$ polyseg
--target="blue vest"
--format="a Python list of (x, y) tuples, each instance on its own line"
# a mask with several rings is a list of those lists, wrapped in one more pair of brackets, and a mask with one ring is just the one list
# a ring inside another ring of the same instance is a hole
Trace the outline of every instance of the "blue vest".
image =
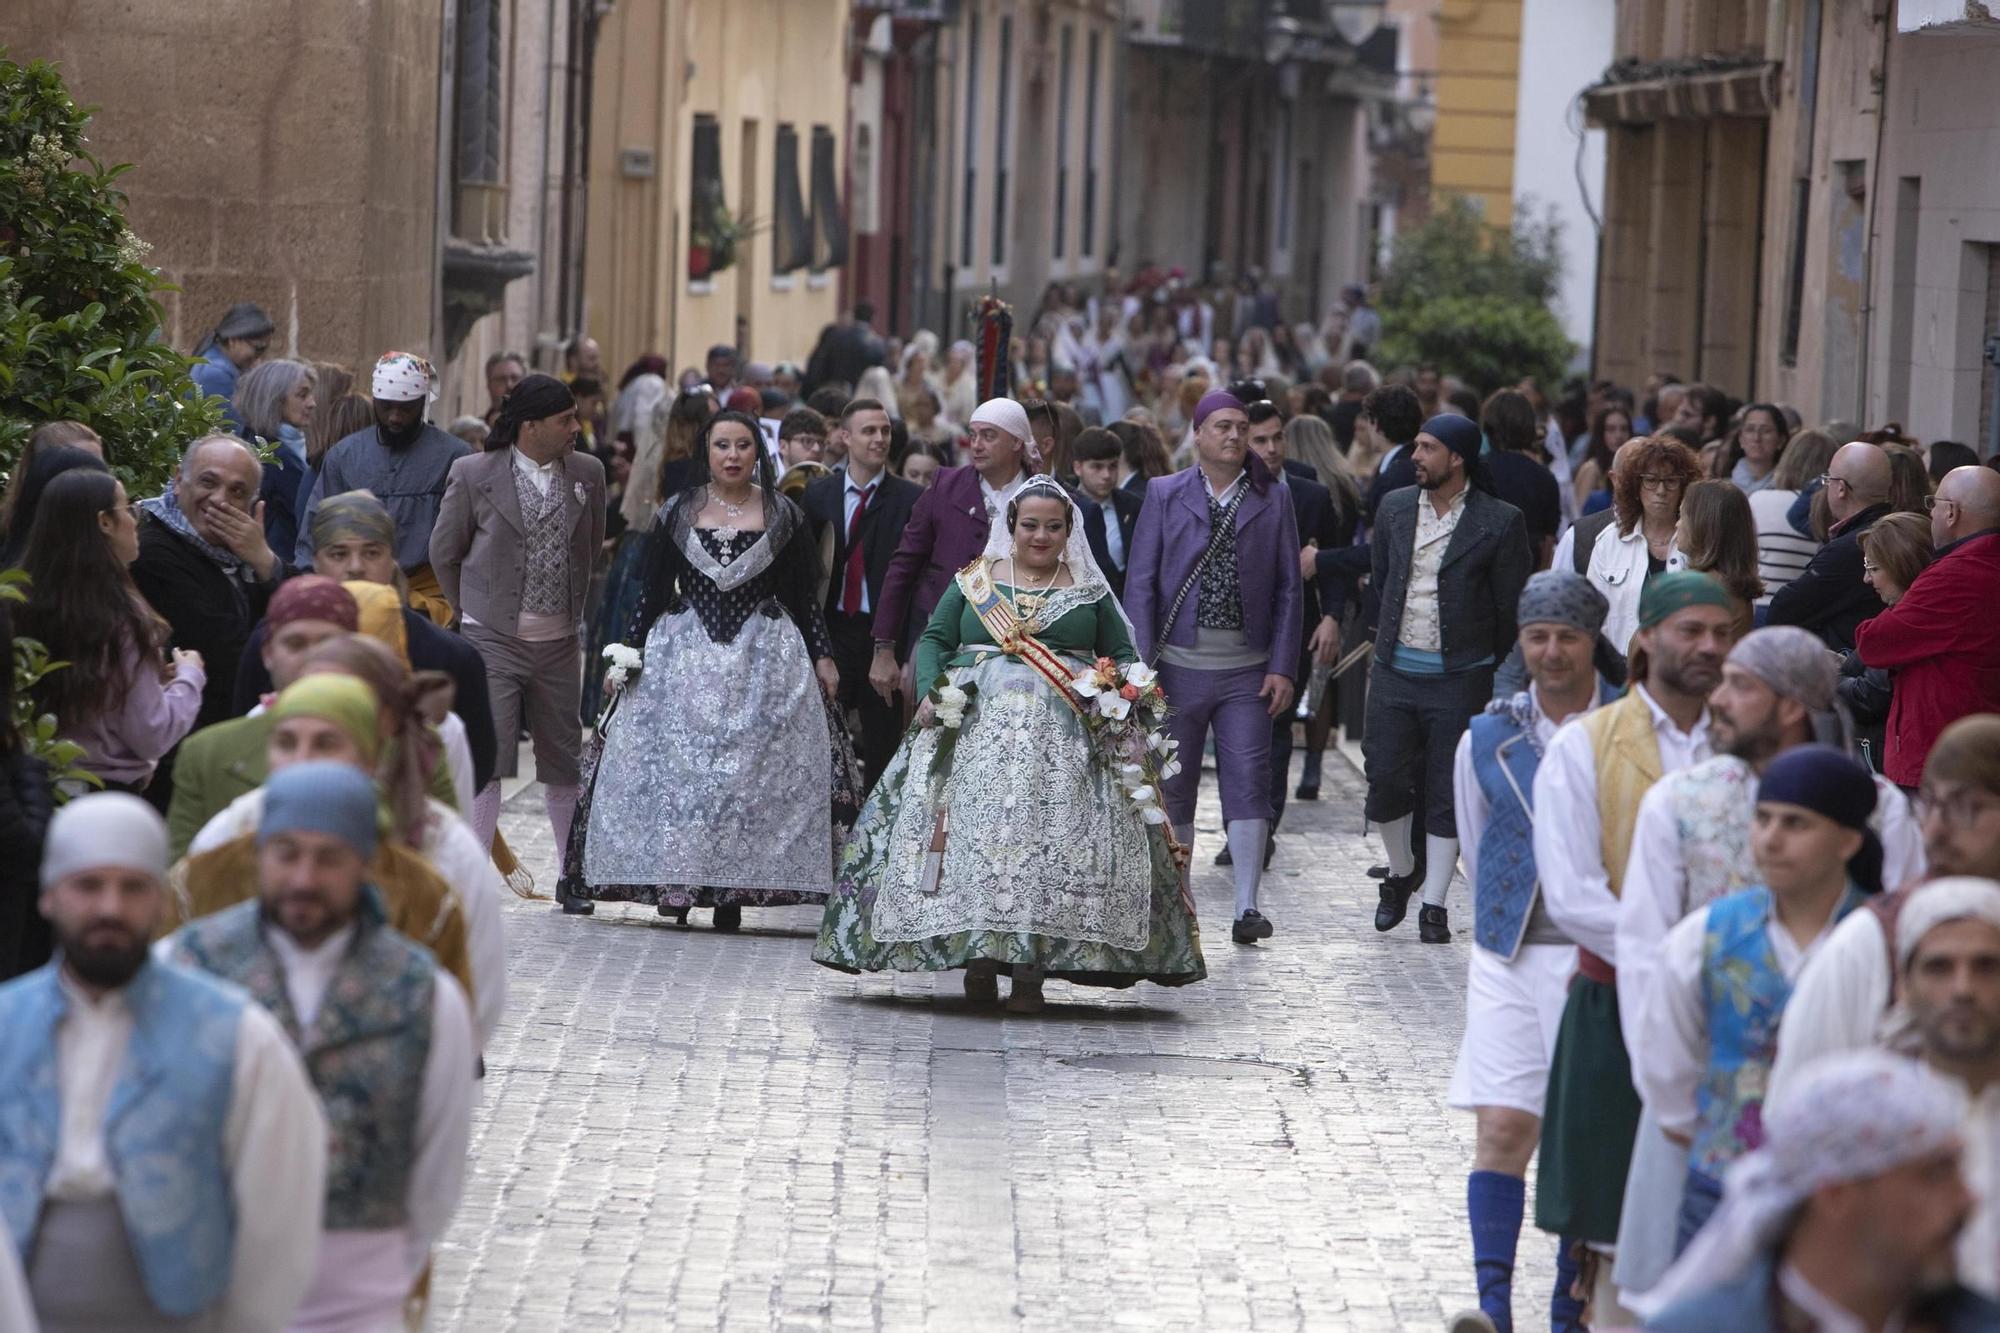
[(1532, 791), (1540, 756), (1520, 726), (1507, 714), (1487, 712), (1473, 717), (1468, 725), (1474, 773), (1489, 808), (1489, 819), (1479, 841), (1475, 871), (1475, 940), (1478, 946), (1511, 962), (1517, 953), (1536, 899), (1538, 883), (1533, 844)]
[[(178, 966), (148, 962), (122, 990), (135, 1022), (132, 1037), (106, 1109), (104, 1135), (121, 1215), (147, 1296), (163, 1315), (179, 1319), (199, 1314), (221, 1301), (229, 1286), (235, 1225), (230, 1179), (224, 1157), (224, 1133), (232, 1099), (238, 1022), (248, 998), (239, 990)], [(0, 1208), (14, 1244), (25, 1260), (32, 1250), (46, 1188), (58, 1152), (62, 1114), (56, 1064), (56, 1032), (71, 1003), (56, 981), (59, 960), (0, 988)]]
[[(1697, 1122), (1690, 1153), (1690, 1167), (1719, 1180), (1730, 1163), (1762, 1144), (1761, 1110), (1776, 1051), (1779, 1023), (1792, 986), (1779, 967), (1769, 939), (1772, 901), (1768, 888), (1757, 886), (1727, 895), (1708, 905), (1704, 937), (1701, 992), (1709, 1043), (1708, 1069), (1696, 1091)], [(1836, 922), (1863, 899), (1859, 891), (1851, 886), (1834, 912)]]
[(325, 1224), (326, 1230), (382, 1230), (406, 1223), (409, 1176), (414, 1165), (422, 1080), (430, 1045), (435, 962), (428, 952), (387, 926), (377, 891), (365, 888), (357, 928), (309, 1030), (302, 1031), (285, 985), (282, 964), (262, 935), (260, 903), (252, 900), (190, 923), (175, 938), (182, 955), (202, 968), (240, 984), (275, 1017), (298, 1048), (329, 1122)]

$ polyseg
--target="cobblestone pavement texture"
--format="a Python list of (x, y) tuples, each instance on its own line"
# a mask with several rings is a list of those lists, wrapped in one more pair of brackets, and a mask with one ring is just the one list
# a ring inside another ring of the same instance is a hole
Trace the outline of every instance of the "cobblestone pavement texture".
[[(1029, 1018), (967, 1009), (956, 974), (844, 977), (808, 961), (819, 914), (808, 907), (747, 912), (742, 934), (716, 935), (700, 911), (681, 929), (643, 908), (604, 905), (589, 919), (509, 898), (511, 1010), (490, 1051), (465, 1200), (437, 1256), (433, 1328), (447, 1330), (748, 1329), (1435, 1329), (1475, 1298), (1463, 1208), (1472, 1118), (1444, 1104), (1462, 1025), (1470, 910), (1455, 887), (1453, 945), (1420, 946), (1412, 917), (1386, 937), (1371, 929), (1379, 839), (1362, 833), (1360, 780), (1332, 753), (1321, 801), (1289, 808), (1263, 898), (1279, 933), (1256, 948), (1230, 943), (1230, 872), (1209, 864), (1222, 840), (1211, 780), (1198, 821), (1197, 887), (1210, 980), (1184, 989), (1088, 990), (1050, 981), (1046, 1012)], [(555, 878), (539, 787), (510, 799), (503, 829), (544, 886)], [(1527, 1225), (1515, 1305), (1522, 1328), (1545, 1327), (1553, 1243)]]

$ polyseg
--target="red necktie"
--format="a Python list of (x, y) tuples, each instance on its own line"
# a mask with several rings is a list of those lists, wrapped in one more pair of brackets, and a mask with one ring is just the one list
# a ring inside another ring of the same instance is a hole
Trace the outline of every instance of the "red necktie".
[(861, 489), (849, 526), (847, 537), (848, 552), (846, 561), (840, 609), (843, 614), (861, 615), (864, 583), (864, 554), (859, 538), (862, 521), (876, 484), (870, 483)]

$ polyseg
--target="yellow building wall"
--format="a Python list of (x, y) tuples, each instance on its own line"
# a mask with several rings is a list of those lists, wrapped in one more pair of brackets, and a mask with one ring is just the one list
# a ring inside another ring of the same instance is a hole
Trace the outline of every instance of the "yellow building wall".
[[(641, 353), (660, 351), (676, 370), (699, 366), (709, 345), (728, 342), (759, 361), (805, 360), (822, 326), (837, 314), (839, 274), (796, 272), (773, 281), (770, 229), (776, 129), (783, 122), (798, 131), (799, 190), (811, 208), (810, 148), (814, 126), (826, 126), (837, 138), (836, 179), (845, 179), (849, 0), (623, 0), (600, 38), (594, 111), (587, 322), (614, 373)], [(735, 264), (701, 284), (689, 282), (686, 255), (693, 125), (697, 114), (714, 116), (720, 126), (723, 193), (733, 213), (751, 218), (758, 229), (740, 244)], [(656, 167), (650, 177), (624, 175), (627, 149), (652, 150)]]
[(1435, 193), (1456, 193), (1476, 199), (1490, 222), (1504, 227), (1512, 223), (1513, 161), (1523, 0), (1440, 0), (1436, 16), (1437, 58), (1434, 88), (1436, 119), (1432, 140), (1432, 188)]

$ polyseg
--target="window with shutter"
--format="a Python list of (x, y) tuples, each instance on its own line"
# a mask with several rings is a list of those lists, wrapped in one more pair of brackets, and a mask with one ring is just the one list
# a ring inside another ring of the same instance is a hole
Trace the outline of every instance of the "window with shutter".
[(812, 220), (807, 211), (801, 185), (797, 132), (793, 126), (781, 123), (777, 128), (774, 149), (774, 173), (772, 243), (772, 269), (775, 274), (788, 274), (812, 263), (814, 242)]
[(836, 169), (836, 142), (833, 132), (826, 126), (815, 126), (812, 131), (811, 164), (812, 218), (814, 238), (812, 268), (817, 273), (845, 265), (848, 248), (848, 233)]

